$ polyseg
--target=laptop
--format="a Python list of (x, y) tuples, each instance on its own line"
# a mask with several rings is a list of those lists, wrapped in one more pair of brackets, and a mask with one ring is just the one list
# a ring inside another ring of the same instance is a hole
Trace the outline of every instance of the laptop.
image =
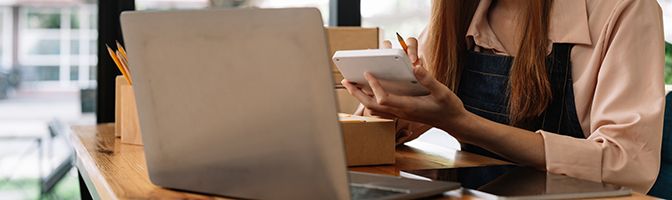
[(129, 59), (149, 175), (152, 183), (167, 188), (248, 199), (407, 199), (431, 196), (459, 188), (458, 182), (422, 181), (390, 176), (347, 172), (342, 136), (337, 116), (337, 105), (329, 60), (326, 36), (319, 11), (313, 8), (294, 8), (290, 9), (221, 9), (190, 11), (168, 11), (124, 12), (120, 17)]

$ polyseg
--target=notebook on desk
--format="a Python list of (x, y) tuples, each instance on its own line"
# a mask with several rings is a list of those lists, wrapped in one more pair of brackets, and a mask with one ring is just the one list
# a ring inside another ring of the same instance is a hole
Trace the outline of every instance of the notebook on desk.
[(150, 180), (155, 184), (163, 187), (233, 197), (255, 199), (405, 199), (431, 196), (460, 187), (458, 183), (435, 181), (420, 181), (396, 177), (347, 172), (333, 83), (323, 25), (319, 11), (311, 8), (261, 9), (141, 12), (123, 12), (121, 21), (136, 96), (139, 119)]

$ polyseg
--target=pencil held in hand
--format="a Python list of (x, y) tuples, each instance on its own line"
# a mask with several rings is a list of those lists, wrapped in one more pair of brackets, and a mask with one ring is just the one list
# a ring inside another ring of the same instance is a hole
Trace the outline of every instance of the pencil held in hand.
[(396, 35), (399, 42), (404, 51), (404, 52), (408, 54), (408, 47), (402, 36), (397, 32)]

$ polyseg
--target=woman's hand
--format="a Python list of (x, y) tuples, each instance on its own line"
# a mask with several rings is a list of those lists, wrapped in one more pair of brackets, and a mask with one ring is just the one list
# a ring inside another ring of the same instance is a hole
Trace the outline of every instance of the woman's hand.
[(372, 90), (373, 96), (368, 95), (363, 91), (345, 80), (341, 82), (346, 88), (350, 94), (357, 98), (372, 114), (387, 118), (399, 118), (417, 122), (437, 127), (445, 127), (465, 118), (467, 112), (464, 107), (460, 99), (448, 88), (443, 84), (432, 77), (424, 67), (422, 61), (418, 57), (417, 39), (411, 38), (407, 41), (408, 47), (408, 56), (414, 64), (413, 71), (419, 83), (429, 90), (431, 94), (424, 96), (400, 96), (387, 93), (381, 86), (378, 80), (371, 73), (365, 73), (365, 76)]
[(399, 145), (417, 138), (431, 128), (433, 128), (431, 126), (419, 123), (401, 119), (396, 120), (396, 144)]
[[(496, 123), (466, 111), (462, 102), (450, 89), (440, 82), (433, 78), (425, 68), (417, 55), (417, 40), (409, 39), (407, 43), (409, 47), (408, 51), (409, 57), (414, 63), (413, 71), (419, 83), (429, 90), (431, 94), (424, 96), (400, 96), (387, 93), (381, 86), (378, 80), (371, 74), (365, 73), (366, 78), (372, 90), (373, 96), (367, 95), (360, 89), (351, 84), (346, 79), (341, 82), (350, 93), (360, 101), (372, 114), (389, 118), (397, 118), (431, 126), (442, 129), (461, 141), (479, 146), (521, 164), (533, 166), (540, 169), (545, 169), (545, 158), (544, 141), (541, 134), (532, 134), (532, 132), (503, 124)], [(410, 134), (401, 132), (398, 136), (398, 143), (414, 138), (416, 133), (411, 132)]]
[[(379, 116), (371, 113), (371, 110), (366, 108), (363, 104), (360, 103), (353, 115), (362, 116), (376, 116), (380, 117), (387, 116), (387, 118), (392, 119), (394, 119), (389, 115), (387, 115), (383, 113), (379, 113), (379, 114), (384, 116)], [(382, 49), (391, 49), (393, 46), (390, 40), (384, 40)], [(415, 66), (416, 65), (422, 65), (420, 62), (417, 53), (413, 55), (416, 55), (414, 59), (411, 59)], [(410, 47), (414, 47), (417, 46), (417, 42), (418, 41), (414, 38), (409, 38), (408, 43), (411, 44), (416, 44), (416, 45), (410, 45)], [(364, 93), (372, 97), (375, 95), (370, 91), (366, 90), (362, 90)]]

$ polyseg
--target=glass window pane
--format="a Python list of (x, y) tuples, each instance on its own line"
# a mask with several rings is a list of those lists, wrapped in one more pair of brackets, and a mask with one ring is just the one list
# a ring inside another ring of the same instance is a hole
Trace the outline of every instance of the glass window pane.
[(60, 75), (59, 74), (59, 67), (57, 66), (24, 66), (23, 69), (22, 77), (23, 81), (55, 81), (59, 80)]
[(164, 0), (160, 1), (154, 0), (136, 0), (136, 10), (164, 10), (187, 9), (201, 9), (206, 8), (210, 5), (209, 0)]
[(55, 66), (39, 66), (35, 69), (37, 70), (38, 80), (43, 81), (54, 81), (59, 80), (60, 75), (59, 72), (59, 67)]
[(89, 75), (90, 78), (88, 79), (92, 80), (96, 80), (97, 78), (97, 67), (95, 66), (90, 66)]
[(71, 40), (70, 45), (70, 51), (71, 55), (79, 55), (79, 47), (80, 49), (79, 45), (79, 43), (80, 45), (79, 40)]
[(325, 24), (327, 24), (329, 19), (329, 0), (165, 0), (161, 1), (151, 0), (136, 0), (136, 6), (138, 10), (161, 10), (184, 9), (200, 9), (210, 7), (218, 7), (233, 8), (248, 7), (271, 8), (302, 7), (317, 7), (321, 12)]
[(71, 66), (70, 69), (70, 80), (75, 81), (79, 80), (79, 67), (77, 66)]
[[(406, 0), (361, 0), (362, 27), (380, 27), (383, 31), (383, 39), (394, 41), (396, 40), (395, 32), (399, 32), (403, 37), (417, 37), (428, 24), (429, 17), (431, 10), (431, 0), (416, 0), (412, 1)], [(392, 43), (396, 45), (395, 41)]]
[(98, 24), (97, 25), (98, 19), (97, 9), (89, 9), (90, 14), (89, 15), (89, 28), (92, 29), (96, 29)]
[[(10, 30), (4, 30), (4, 17), (5, 13), (4, 13), (6, 8), (0, 6), (0, 38), (3, 38), (5, 32)], [(3, 44), (4, 40), (0, 39), (0, 60), (4, 59), (3, 58), (4, 42)], [(3, 67), (1, 66), (0, 66), (1, 69)]]
[(72, 29), (79, 29), (80, 27), (79, 19), (79, 15), (78, 14), (73, 12), (72, 14), (71, 12), (70, 19), (70, 25)]
[[(275, 8), (298, 7), (315, 7), (319, 9), (323, 18), (324, 24), (328, 24), (329, 18), (329, 0), (284, 0), (280, 1), (276, 0), (258, 0), (254, 1), (249, 1), (251, 6), (265, 8)], [(389, 1), (385, 0), (383, 1)]]
[(89, 54), (92, 55), (96, 55), (97, 53), (97, 41), (95, 40), (90, 40), (89, 43), (90, 47), (89, 45)]
[(56, 29), (60, 28), (61, 22), (60, 17), (60, 12), (56, 9), (28, 9), (27, 14), (27, 28), (32, 29)]
[(30, 54), (37, 55), (55, 55), (60, 54), (60, 40), (44, 39), (42, 40), (37, 40), (34, 44), (33, 46), (29, 47), (28, 53)]

